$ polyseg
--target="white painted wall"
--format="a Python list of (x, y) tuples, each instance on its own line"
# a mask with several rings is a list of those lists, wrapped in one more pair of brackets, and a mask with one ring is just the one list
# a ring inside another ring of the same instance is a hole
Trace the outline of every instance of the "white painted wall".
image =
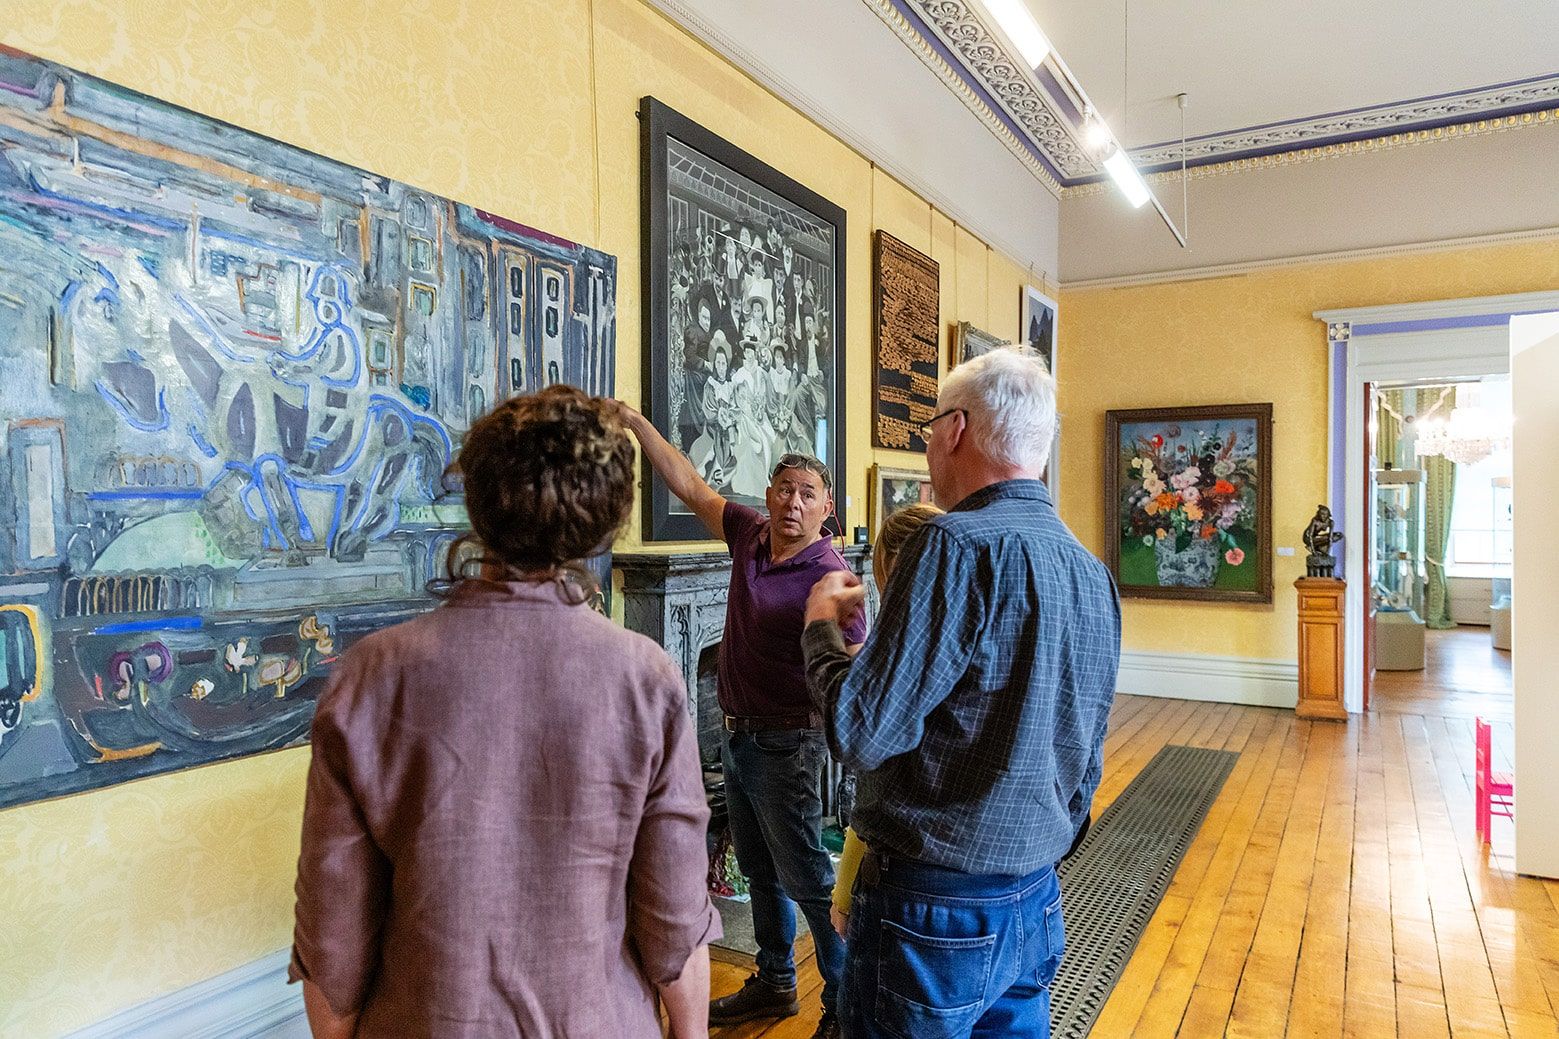
[(1559, 440), (1559, 312), (1511, 320), (1511, 365), (1514, 420), (1513, 471), (1513, 641), (1516, 820), (1516, 867), (1520, 873), (1559, 879), (1559, 784), (1552, 781), (1559, 768), (1559, 668), (1559, 552), (1554, 547), (1553, 516), (1559, 513), (1559, 492), (1553, 478), (1552, 448)]
[[(1559, 152), (1559, 121), (1478, 136), (1191, 179), (1188, 248), (1183, 251), (1149, 206), (1134, 211), (1112, 187), (1101, 193), (1063, 199), (1061, 226), (1061, 281), (1066, 284), (1147, 274), (1546, 229), (1559, 229), (1559, 192), (1535, 189), (1552, 181)], [(1180, 184), (1155, 181), (1154, 187), (1175, 221), (1182, 221)]]

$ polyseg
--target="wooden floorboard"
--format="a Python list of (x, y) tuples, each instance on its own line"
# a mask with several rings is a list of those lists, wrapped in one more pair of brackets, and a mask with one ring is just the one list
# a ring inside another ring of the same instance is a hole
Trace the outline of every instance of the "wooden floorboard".
[[(1520, 1039), (1559, 1036), (1559, 883), (1515, 875), (1511, 821), (1495, 819), (1492, 848), (1481, 847), (1473, 831), (1473, 716), (1492, 719), (1496, 760), (1508, 768), (1513, 740), (1508, 700), (1508, 655), (1488, 649), (1486, 629), (1430, 635), (1431, 659), (1416, 688), (1399, 672), (1377, 688), (1371, 711), (1343, 723), (1299, 721), (1287, 710), (1120, 696), (1112, 717), (1096, 814), (1107, 806), (1162, 747), (1175, 743), (1231, 749), (1241, 754), (1091, 1034), (1098, 1039), (1357, 1036), (1363, 1039)], [(721, 1039), (803, 1039), (818, 1019), (820, 987), (809, 944), (799, 950), (803, 1014), (784, 1022), (757, 1022), (711, 1033)], [(715, 994), (735, 990), (751, 968), (746, 963), (716, 963)]]

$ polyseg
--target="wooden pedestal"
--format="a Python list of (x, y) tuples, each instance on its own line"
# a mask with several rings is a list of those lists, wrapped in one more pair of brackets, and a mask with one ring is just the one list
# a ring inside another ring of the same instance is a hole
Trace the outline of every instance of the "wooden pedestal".
[(1344, 600), (1345, 582), (1339, 579), (1305, 577), (1295, 581), (1298, 597), (1298, 642), (1299, 689), (1296, 713), (1299, 717), (1346, 720), (1347, 712), (1344, 703)]

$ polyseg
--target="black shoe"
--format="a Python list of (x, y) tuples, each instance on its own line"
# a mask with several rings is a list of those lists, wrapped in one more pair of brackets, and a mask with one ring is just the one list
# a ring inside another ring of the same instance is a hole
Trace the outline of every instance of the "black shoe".
[(841, 1031), (838, 1020), (832, 1012), (825, 1010), (817, 1028), (813, 1035), (812, 1039), (840, 1039)]
[(763, 1017), (784, 1018), (800, 1013), (796, 987), (780, 988), (764, 981), (755, 974), (749, 977), (737, 992), (711, 1001), (709, 1011), (709, 1024), (714, 1025), (729, 1025)]

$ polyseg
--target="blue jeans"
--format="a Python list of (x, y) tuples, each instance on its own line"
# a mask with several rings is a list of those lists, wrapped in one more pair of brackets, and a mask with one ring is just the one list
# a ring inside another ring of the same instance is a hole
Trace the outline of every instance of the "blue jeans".
[(1050, 991), (1065, 948), (1060, 891), (1053, 867), (1024, 876), (980, 876), (895, 857), (883, 858), (879, 872), (869, 856), (856, 882), (850, 919), (844, 985), (839, 1012), (846, 1039), (952, 1039), (956, 1037), (1046, 1039), (1050, 1036)]
[(793, 948), (796, 932), (795, 906), (799, 906), (812, 932), (819, 971), (824, 983), (823, 1006), (834, 1009), (844, 962), (844, 943), (830, 925), (829, 913), (834, 876), (833, 864), (821, 842), (821, 777), (827, 754), (824, 736), (815, 730), (777, 730), (749, 733), (723, 733), (722, 748), (725, 790), (732, 840), (739, 867), (749, 882), (759, 978), (778, 987), (791, 988), (797, 984)]

